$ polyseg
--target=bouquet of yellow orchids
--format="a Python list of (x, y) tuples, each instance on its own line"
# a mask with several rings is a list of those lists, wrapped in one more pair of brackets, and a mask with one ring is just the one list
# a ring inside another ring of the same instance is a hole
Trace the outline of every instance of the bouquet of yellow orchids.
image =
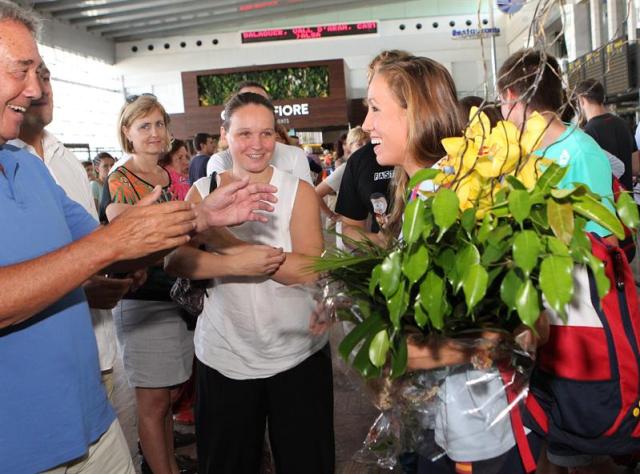
[(453, 186), (460, 201), (462, 211), (475, 206), (481, 216), (495, 201), (496, 193), (502, 189), (505, 175), (515, 176), (528, 190), (534, 187), (542, 170), (552, 162), (548, 159), (531, 156), (538, 147), (547, 127), (547, 121), (538, 113), (533, 113), (526, 122), (522, 131), (510, 121), (500, 121), (492, 129), (488, 117), (476, 107), (472, 107), (470, 114), (470, 121), (463, 137), (450, 137), (441, 141), (448, 155), (440, 163), (443, 169), (453, 171), (447, 174), (442, 174), (437, 181), (441, 184)]
[[(421, 170), (410, 179), (409, 188), (420, 197), (410, 201), (405, 208), (401, 238), (388, 249), (380, 250), (371, 245), (360, 245), (354, 254), (339, 251), (323, 256), (315, 268), (327, 272), (329, 279), (337, 283), (350, 303), (337, 312), (339, 317), (355, 324), (343, 340), (338, 351), (366, 378), (386, 374), (396, 378), (404, 373), (407, 363), (407, 335), (414, 333), (458, 337), (487, 330), (509, 333), (522, 324), (533, 328), (545, 304), (562, 316), (573, 295), (573, 265), (588, 265), (595, 277), (600, 296), (605, 296), (609, 284), (601, 261), (594, 257), (584, 227), (589, 220), (600, 224), (620, 239), (624, 238), (624, 226), (635, 230), (640, 223), (636, 205), (629, 195), (622, 193), (615, 203), (616, 215), (603, 205), (602, 198), (580, 183), (566, 190), (558, 187), (567, 170), (538, 151), (547, 126), (546, 120), (535, 112), (520, 129), (509, 121), (500, 121), (493, 128), (483, 112), (473, 107), (464, 136), (445, 138), (442, 143), (447, 154), (434, 168)], [(427, 191), (420, 184), (430, 181)]]

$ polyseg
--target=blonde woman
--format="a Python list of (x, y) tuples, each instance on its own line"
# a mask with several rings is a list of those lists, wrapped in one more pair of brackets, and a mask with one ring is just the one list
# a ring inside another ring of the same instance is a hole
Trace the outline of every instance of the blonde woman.
[[(173, 451), (173, 421), (171, 411), (172, 402), (177, 394), (177, 386), (190, 378), (193, 358), (193, 337), (181, 315), (180, 308), (168, 297), (173, 281), (158, 264), (148, 268), (148, 280), (136, 292), (126, 295), (113, 311), (118, 339), (122, 348), (124, 366), (129, 385), (135, 388), (138, 422), (138, 433), (143, 454), (146, 462), (154, 474), (177, 474), (178, 468)], [(157, 186), (161, 186), (160, 202), (175, 200), (170, 190), (172, 182), (169, 173), (157, 163), (169, 149), (168, 116), (162, 105), (151, 94), (131, 97), (121, 111), (119, 122), (120, 141), (124, 152), (132, 156), (129, 160), (110, 174), (107, 180), (110, 203), (131, 205), (153, 192)]]
[(316, 193), (320, 199), (320, 205), (321, 211), (329, 217), (332, 221), (336, 221), (338, 216), (326, 203), (324, 199), (326, 195), (336, 195), (340, 188), (346, 165), (346, 162), (351, 154), (366, 144), (369, 138), (369, 134), (358, 125), (349, 131), (345, 141), (343, 158), (345, 162), (336, 168), (335, 171), (319, 184), (315, 188)]

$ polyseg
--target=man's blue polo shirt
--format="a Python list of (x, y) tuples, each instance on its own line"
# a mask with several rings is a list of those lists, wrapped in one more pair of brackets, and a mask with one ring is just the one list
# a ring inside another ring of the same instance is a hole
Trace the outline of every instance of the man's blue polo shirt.
[[(88, 447), (104, 433), (115, 419), (101, 383), (96, 343), (88, 307), (82, 290), (77, 288), (40, 313), (26, 321), (0, 330), (0, 473), (34, 473), (49, 469), (84, 455)], [(92, 232), (98, 224), (81, 206), (68, 198), (62, 189), (56, 184), (43, 163), (31, 154), (4, 144), (0, 149), (0, 164), (4, 170), (0, 174), (0, 266), (7, 266), (38, 257), (60, 248)], [(75, 265), (82, 266), (82, 260)]]

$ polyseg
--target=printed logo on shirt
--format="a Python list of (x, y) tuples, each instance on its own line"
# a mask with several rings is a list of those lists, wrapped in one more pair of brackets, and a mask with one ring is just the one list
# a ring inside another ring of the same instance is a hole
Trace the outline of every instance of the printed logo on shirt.
[(570, 152), (569, 154), (568, 150), (563, 150), (558, 159), (557, 160), (557, 164), (562, 167), (563, 167), (567, 166), (571, 159)]
[(384, 180), (388, 180), (393, 178), (394, 174), (394, 170), (389, 170), (387, 171), (383, 171), (374, 173), (374, 181)]

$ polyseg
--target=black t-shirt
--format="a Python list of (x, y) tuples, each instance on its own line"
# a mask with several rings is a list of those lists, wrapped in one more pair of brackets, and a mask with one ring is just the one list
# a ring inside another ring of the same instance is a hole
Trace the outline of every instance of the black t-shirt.
[(620, 178), (621, 184), (628, 190), (632, 190), (632, 162), (631, 155), (637, 148), (634, 136), (626, 122), (621, 118), (609, 113), (605, 113), (589, 120), (585, 126), (584, 131), (592, 137), (600, 146), (603, 149), (615, 156), (623, 162), (625, 166), (625, 172)]
[[(372, 143), (368, 144), (354, 152), (347, 161), (336, 203), (335, 212), (350, 219), (363, 221), (371, 214), (380, 218), (388, 214), (390, 198), (389, 193), (389, 185), (394, 173), (394, 167), (378, 165)], [(372, 219), (371, 232), (378, 232), (379, 226), (376, 219)]]

